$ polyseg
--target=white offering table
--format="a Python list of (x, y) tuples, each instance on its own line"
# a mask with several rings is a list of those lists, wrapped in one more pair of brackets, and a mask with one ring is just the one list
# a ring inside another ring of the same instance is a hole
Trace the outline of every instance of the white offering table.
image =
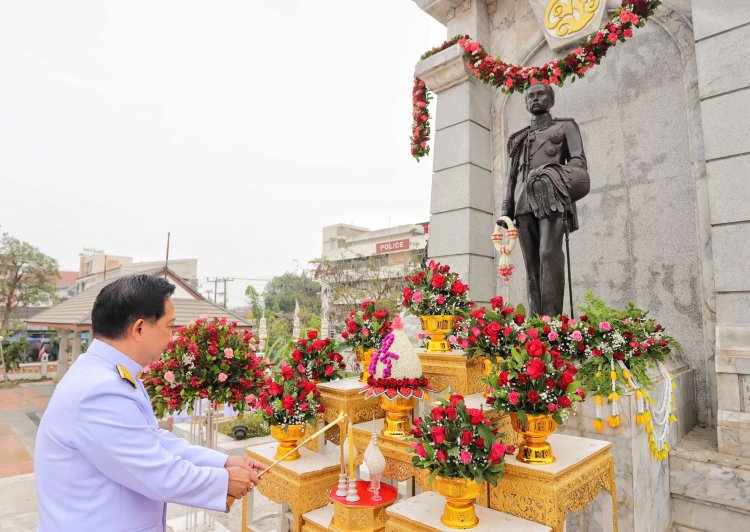
[[(410, 498), (396, 503), (387, 510), (386, 532), (452, 532), (456, 529), (449, 528), (442, 524), (440, 520), (444, 510), (445, 498), (436, 492), (425, 492)], [(479, 520), (478, 526), (469, 529), (473, 532), (495, 532), (502, 531), (525, 532), (550, 532), (550, 527), (477, 505), (474, 506)]]

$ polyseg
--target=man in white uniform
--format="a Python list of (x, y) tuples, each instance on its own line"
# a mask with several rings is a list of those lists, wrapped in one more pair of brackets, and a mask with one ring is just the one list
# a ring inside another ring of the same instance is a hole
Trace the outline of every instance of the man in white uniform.
[(92, 309), (93, 341), (85, 354), (79, 357), (56, 388), (39, 426), (34, 456), (37, 493), (39, 502), (39, 531), (44, 532), (164, 531), (166, 527), (166, 503), (171, 502), (221, 511), (225, 510), (227, 494), (240, 499), (258, 480), (257, 476), (262, 466), (248, 457), (232, 456), (192, 445), (168, 432), (159, 429), (148, 397), (138, 376), (146, 365), (158, 359), (170, 340), (174, 323), (174, 306), (170, 298), (175, 287), (165, 279), (142, 274), (119, 278), (101, 290)]

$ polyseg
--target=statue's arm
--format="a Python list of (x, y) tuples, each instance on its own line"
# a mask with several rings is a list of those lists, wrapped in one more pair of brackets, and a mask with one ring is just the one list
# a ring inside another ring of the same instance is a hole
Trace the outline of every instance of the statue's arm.
[(587, 162), (583, 147), (582, 137), (578, 126), (574, 120), (568, 120), (565, 127), (566, 140), (568, 155), (567, 159), (569, 163), (576, 164), (587, 170)]
[(506, 216), (512, 219), (514, 218), (515, 206), (514, 194), (516, 181), (516, 175), (513, 175), (512, 161), (509, 159), (508, 166), (508, 170), (506, 182), (506, 192), (505, 197), (502, 203), (500, 216)]

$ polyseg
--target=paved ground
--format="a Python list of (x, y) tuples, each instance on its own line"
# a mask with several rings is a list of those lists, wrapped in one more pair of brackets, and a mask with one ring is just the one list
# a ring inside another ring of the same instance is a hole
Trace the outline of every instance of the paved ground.
[[(0, 532), (23, 532), (36, 530), (38, 519), (36, 494), (34, 485), (33, 464), (34, 445), (38, 425), (54, 389), (54, 384), (50, 382), (23, 383), (12, 386), (0, 385), (0, 491), (3, 495), (0, 499)], [(215, 532), (224, 530), (239, 531), (241, 527), (241, 502), (237, 501), (229, 514), (213, 512), (201, 512), (197, 520), (199, 524), (209, 521), (212, 516), (220, 526), (209, 528)], [(175, 532), (186, 529), (188, 508), (178, 505), (170, 505), (168, 511), (169, 524)], [(278, 511), (279, 506), (257, 493), (255, 497), (255, 515), (268, 515)], [(267, 531), (276, 530), (277, 518), (269, 517), (260, 522), (258, 530)], [(245, 445), (237, 441), (229, 453), (242, 454)]]

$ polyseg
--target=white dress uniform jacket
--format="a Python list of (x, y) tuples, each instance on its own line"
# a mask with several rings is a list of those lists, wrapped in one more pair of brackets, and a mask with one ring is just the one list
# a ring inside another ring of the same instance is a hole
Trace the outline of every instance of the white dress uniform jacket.
[(226, 504), (228, 473), (224, 466), (227, 456), (215, 451), (190, 445), (186, 441), (158, 428), (149, 399), (139, 379), (134, 378), (135, 384), (120, 376), (116, 365), (124, 366), (133, 377), (144, 368), (105, 342), (94, 340), (86, 353), (78, 358), (56, 388), (39, 426), (34, 454), (36, 485), (39, 505), (39, 532), (165, 531), (166, 501), (223, 511)]

